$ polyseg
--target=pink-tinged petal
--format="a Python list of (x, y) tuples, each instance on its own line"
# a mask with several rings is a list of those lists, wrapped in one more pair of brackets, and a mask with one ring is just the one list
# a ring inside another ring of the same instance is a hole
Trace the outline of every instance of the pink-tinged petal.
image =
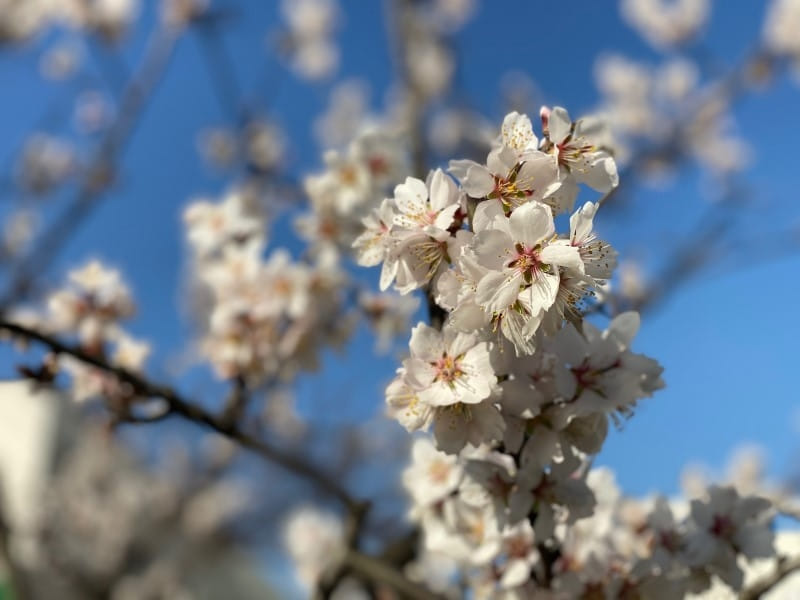
[(584, 264), (577, 248), (566, 244), (553, 243), (544, 247), (539, 254), (539, 258), (542, 263), (571, 269), (580, 273), (584, 273)]
[(515, 209), (511, 214), (509, 226), (514, 241), (521, 242), (528, 247), (532, 247), (553, 235), (554, 231), (554, 225), (550, 208), (537, 202), (529, 202)]
[(549, 118), (549, 136), (551, 141), (556, 144), (563, 142), (570, 134), (572, 122), (566, 110), (561, 107), (555, 107), (551, 112)]

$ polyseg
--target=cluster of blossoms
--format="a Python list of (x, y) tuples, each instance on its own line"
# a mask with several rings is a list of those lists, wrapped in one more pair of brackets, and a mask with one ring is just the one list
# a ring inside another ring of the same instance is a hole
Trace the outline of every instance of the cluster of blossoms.
[(322, 79), (332, 74), (338, 66), (339, 60), (338, 48), (332, 39), (339, 10), (337, 0), (283, 0), (281, 7), (287, 27), (285, 44), (291, 67), (299, 76), (312, 81)]
[[(135, 307), (132, 296), (119, 271), (107, 267), (95, 259), (69, 273), (67, 285), (54, 291), (48, 296), (46, 311), (20, 311), (17, 319), (45, 332), (75, 336), (81, 349), (100, 358), (108, 358), (114, 365), (133, 371), (141, 370), (150, 352), (150, 345), (132, 336), (122, 327), (122, 323), (133, 315)], [(59, 355), (56, 359), (47, 362), (41, 376), (50, 381), (61, 368), (71, 376), (74, 397), (78, 402), (101, 396), (123, 402), (133, 401), (132, 391), (115, 377), (66, 355)]]
[(220, 202), (198, 201), (188, 206), (184, 214), (188, 240), (192, 250), (191, 277), (196, 286), (194, 298), (203, 321), (198, 324), (202, 334), (201, 351), (221, 378), (245, 377), (253, 383), (259, 383), (271, 378), (289, 378), (299, 371), (316, 367), (321, 349), (344, 340), (350, 330), (351, 320), (344, 315), (342, 290), (345, 277), (335, 257), (322, 253), (311, 262), (296, 261), (285, 250), (277, 249), (264, 259), (266, 223), (255, 196), (244, 189), (230, 192)]
[(0, 5), (0, 42), (20, 42), (34, 36), (51, 25), (62, 25), (91, 32), (97, 34), (107, 41), (116, 41), (125, 33), (138, 14), (139, 4), (138, 0), (28, 0), (21, 2), (14, 0), (1, 0)]
[[(678, 598), (690, 593), (700, 593), (723, 583), (729, 588), (741, 589), (744, 579), (742, 559), (750, 560), (774, 557), (771, 504), (761, 496), (741, 495), (732, 487), (709, 486), (690, 502), (659, 497), (638, 500), (622, 496), (607, 468), (582, 470), (576, 456), (566, 457), (544, 471), (514, 464), (513, 457), (484, 446), (456, 456), (437, 451), (429, 441), (419, 438), (412, 448), (412, 462), (402, 478), (415, 504), (411, 515), (424, 531), (422, 555), (445, 557), (466, 576), (479, 598), (531, 598), (547, 589), (552, 593), (542, 598)], [(522, 480), (532, 491), (519, 491)]]
[(296, 222), (297, 231), (316, 250), (332, 251), (337, 249), (349, 252), (351, 245), (361, 230), (361, 218), (377, 207), (377, 203), (390, 185), (399, 180), (408, 172), (407, 156), (404, 145), (394, 136), (379, 131), (365, 131), (350, 142), (343, 151), (330, 150), (324, 155), (325, 171), (304, 178), (304, 188), (310, 203), (310, 212), (299, 217)]
[[(484, 165), (468, 160), (450, 161), (449, 172), (433, 170), (424, 181), (409, 177), (363, 221), (364, 231), (353, 243), (360, 265), (382, 265), (380, 285), (404, 294), (424, 288), (441, 327), (419, 323), (411, 332), (410, 353), (385, 391), (389, 412), (409, 431), (432, 429), (434, 443), (418, 439), (404, 481), (415, 503), (411, 514), (421, 530), (424, 555), (443, 556), (458, 567), (478, 597), (528, 598), (545, 588), (564, 598), (590, 597), (592, 593), (639, 593), (646, 597), (671, 597), (673, 591), (708, 588), (713, 575), (733, 587), (741, 586), (736, 557), (765, 557), (771, 548), (766, 500), (738, 496), (733, 490), (711, 488), (707, 499), (693, 502), (691, 514), (678, 524), (659, 502), (650, 526), (646, 518), (629, 530), (636, 539), (621, 550), (613, 545), (619, 541), (610, 532), (608, 544), (598, 530), (613, 532), (608, 520), (618, 512), (618, 498), (594, 482), (603, 473), (590, 470), (591, 457), (601, 449), (610, 423), (631, 415), (638, 402), (663, 386), (659, 363), (629, 349), (639, 326), (638, 313), (621, 313), (602, 331), (582, 318), (582, 302), (613, 275), (617, 252), (594, 234), (593, 221), (600, 203), (587, 202), (574, 210), (580, 183), (605, 193), (617, 186), (616, 164), (603, 145), (608, 135), (602, 123), (592, 118), (572, 122), (564, 108), (541, 109), (543, 137), (537, 139), (528, 116), (509, 113)], [(569, 212), (569, 230), (557, 234), (555, 218)], [(663, 540), (664, 552), (653, 550)]]
[(214, 456), (209, 455), (209, 465), (216, 470), (191, 471), (186, 456), (174, 453), (156, 469), (147, 468), (97, 426), (62, 413), (61, 427), (70, 433), (69, 442), (58, 445), (58, 460), (53, 473), (48, 475), (40, 497), (35, 500), (35, 516), (29, 528), (15, 533), (14, 542), (26, 541), (30, 548), (26, 565), (37, 577), (31, 577), (33, 597), (82, 598), (91, 589), (104, 589), (108, 597), (117, 600), (131, 600), (135, 598), (179, 598), (187, 600), (201, 597), (203, 570), (222, 569), (223, 546), (227, 545), (236, 523), (252, 500), (250, 487), (227, 473), (227, 459), (216, 448)]
[(701, 85), (699, 67), (685, 58), (670, 58), (655, 70), (649, 65), (631, 60), (621, 55), (610, 55), (599, 59), (596, 69), (596, 80), (603, 97), (600, 109), (613, 125), (612, 133), (615, 158), (625, 165), (635, 156), (639, 160), (646, 156), (644, 168), (659, 173), (668, 168), (675, 159), (674, 155), (647, 151), (656, 148), (678, 148), (712, 172), (722, 174), (738, 171), (748, 164), (749, 146), (736, 132), (727, 101), (722, 95), (709, 94)]

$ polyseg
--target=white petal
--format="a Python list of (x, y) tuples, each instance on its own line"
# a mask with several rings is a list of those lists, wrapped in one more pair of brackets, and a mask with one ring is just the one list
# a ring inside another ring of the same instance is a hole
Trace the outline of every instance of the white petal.
[(529, 247), (533, 247), (541, 241), (553, 235), (554, 231), (554, 225), (550, 208), (537, 202), (529, 202), (517, 208), (512, 212), (509, 223), (513, 239), (522, 243)]

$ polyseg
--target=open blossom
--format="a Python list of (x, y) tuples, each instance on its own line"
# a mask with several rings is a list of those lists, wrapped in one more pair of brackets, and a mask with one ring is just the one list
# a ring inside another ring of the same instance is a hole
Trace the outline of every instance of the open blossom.
[(577, 183), (583, 183), (600, 192), (608, 192), (619, 184), (615, 160), (601, 147), (608, 137), (604, 122), (595, 118), (585, 118), (573, 123), (567, 111), (561, 107), (556, 107), (551, 110), (543, 108), (541, 117), (548, 137), (542, 147), (556, 158), (559, 168), (559, 178), (561, 186), (557, 193), (559, 197), (558, 205), (564, 210), (571, 210), (578, 192)]
[(108, 268), (98, 261), (92, 260), (83, 267), (69, 273), (70, 285), (53, 293), (48, 300), (49, 316), (49, 325), (56, 331), (76, 332), (83, 343), (93, 347), (114, 336), (118, 329), (118, 322), (132, 316), (134, 308), (132, 297), (119, 272)]
[(598, 412), (611, 414), (617, 411), (627, 415), (639, 398), (646, 397), (663, 385), (660, 376), (662, 370), (657, 362), (647, 357), (630, 352), (628, 348), (639, 326), (638, 313), (628, 312), (617, 316), (609, 325), (608, 329), (602, 332), (589, 323), (583, 322), (583, 332), (579, 333), (572, 324), (565, 326), (555, 337), (553, 343), (558, 354), (565, 364), (557, 367), (555, 374), (558, 393), (567, 402), (559, 419), (568, 419), (572, 416), (585, 415)]
[(477, 262), (488, 270), (478, 283), (475, 293), (475, 301), (497, 322), (508, 324), (509, 320), (522, 319), (521, 329), (503, 330), (507, 337), (516, 345), (518, 352), (530, 351), (527, 343), (535, 333), (544, 312), (557, 301), (562, 268), (582, 274), (584, 268), (578, 250), (570, 245), (554, 243), (555, 231), (551, 210), (546, 204), (528, 203), (515, 209), (508, 219), (504, 216), (500, 207), (488, 201), (480, 205), (475, 217), (476, 234), (472, 244)]
[(771, 504), (766, 499), (755, 496), (740, 497), (734, 488), (713, 486), (708, 490), (708, 500), (693, 500), (691, 504), (690, 530), (688, 536), (687, 553), (688, 565), (701, 566), (719, 577), (734, 589), (740, 589), (743, 581), (743, 572), (737, 562), (737, 554), (741, 554), (748, 559), (765, 558), (773, 554), (774, 534), (769, 525)]
[[(449, 230), (460, 207), (461, 197), (455, 184), (442, 170), (431, 172), (427, 182), (410, 177), (396, 187), (393, 200), (395, 207), (389, 239), (385, 247), (384, 266), (381, 279), (381, 289), (386, 289), (393, 281), (398, 292), (405, 294), (431, 281), (443, 268), (448, 256), (448, 244), (451, 238)], [(382, 225), (377, 227), (380, 234)], [(383, 217), (378, 216), (380, 224)]]
[(431, 406), (446, 406), (456, 404), (476, 404), (489, 398), (497, 382), (489, 358), (489, 348), (487, 343), (479, 341), (476, 336), (458, 332), (447, 327), (441, 332), (421, 322), (412, 331), (410, 343), (411, 357), (404, 362), (406, 377), (418, 391), (418, 395), (421, 401)]

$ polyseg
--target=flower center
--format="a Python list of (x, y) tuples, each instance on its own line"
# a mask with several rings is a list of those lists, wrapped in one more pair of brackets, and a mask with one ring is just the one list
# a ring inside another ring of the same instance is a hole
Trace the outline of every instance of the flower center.
[(435, 381), (442, 381), (452, 386), (457, 379), (465, 374), (461, 367), (458, 357), (452, 357), (446, 354), (445, 354), (433, 364), (436, 370)]

